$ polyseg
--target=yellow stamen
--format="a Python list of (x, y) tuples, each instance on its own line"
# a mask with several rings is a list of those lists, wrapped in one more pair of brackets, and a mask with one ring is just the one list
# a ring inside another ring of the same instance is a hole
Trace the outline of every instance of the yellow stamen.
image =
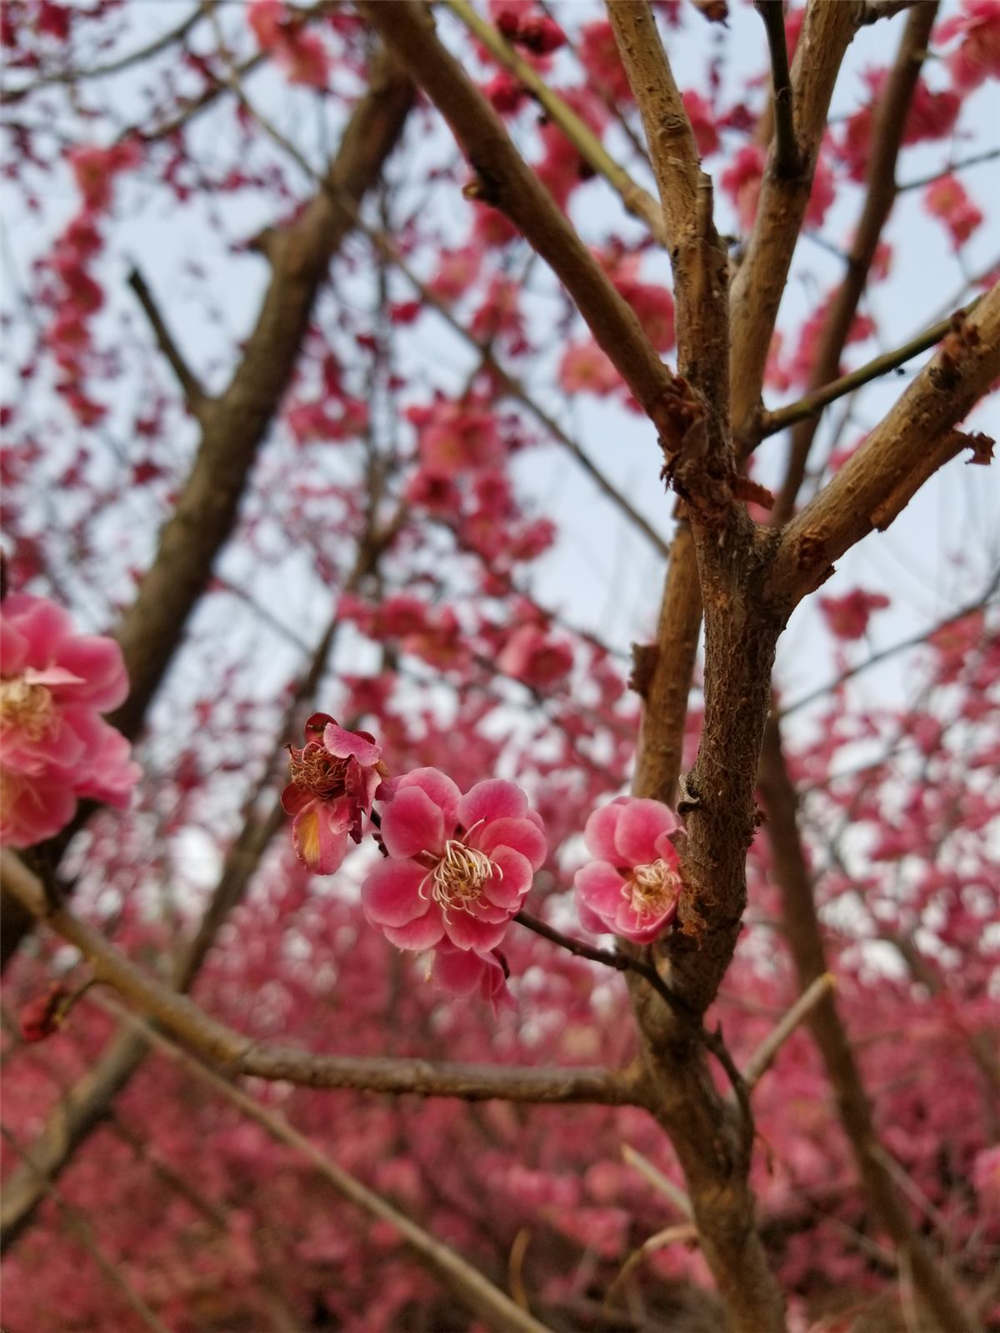
[(54, 728), (56, 717), (51, 694), (44, 685), (28, 682), (21, 676), (8, 679), (0, 680), (0, 724), (18, 728), (31, 742), (39, 739)]
[(439, 903), (446, 918), (451, 908), (471, 913), (481, 898), (482, 886), (493, 877), (502, 878), (502, 869), (493, 863), (486, 853), (469, 847), (458, 839), (448, 839), (445, 844), (444, 853), (422, 881), (419, 889), (420, 897), (426, 897), (425, 888), (430, 881), (430, 896)]
[(662, 858), (652, 863), (637, 866), (628, 875), (622, 889), (622, 894), (639, 917), (649, 917), (661, 915), (671, 904), (676, 895), (679, 879), (673, 868)]

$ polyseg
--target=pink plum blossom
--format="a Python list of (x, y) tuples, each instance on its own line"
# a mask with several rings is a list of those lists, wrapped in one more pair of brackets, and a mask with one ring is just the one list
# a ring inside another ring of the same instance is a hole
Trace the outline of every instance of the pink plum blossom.
[(573, 651), (567, 641), (550, 637), (539, 625), (525, 624), (514, 631), (497, 658), (497, 666), (504, 672), (534, 687), (545, 687), (566, 676), (573, 666)]
[(333, 874), (346, 856), (348, 837), (360, 843), (364, 816), (371, 813), (373, 799), (385, 775), (380, 748), (369, 733), (346, 731), (328, 714), (315, 713), (305, 722), (305, 745), (299, 749), (289, 746), (291, 782), (285, 787), (281, 799), (285, 812), (293, 816), (292, 837), (298, 857), (315, 874)]
[(0, 839), (12, 847), (27, 847), (54, 835), (72, 819), (78, 797), (87, 796), (124, 809), (141, 773), (131, 759), (129, 742), (99, 716), (122, 703), (129, 690), (120, 647), (111, 638), (77, 634), (67, 613), (48, 599), (13, 593), (0, 605), (0, 776), (3, 791), (0, 803)]
[(493, 778), (478, 782), (464, 796), (450, 778), (435, 768), (419, 768), (399, 777), (381, 815), (381, 834), (388, 857), (371, 870), (361, 889), (365, 916), (401, 949), (426, 950), (445, 940), (457, 948), (486, 955), (500, 944), (511, 918), (517, 913), (548, 850), (541, 819), (529, 806), (525, 794), (513, 783)]
[(844, 640), (860, 639), (866, 633), (870, 617), (873, 612), (884, 609), (890, 605), (889, 598), (880, 593), (871, 593), (859, 587), (840, 597), (819, 597), (819, 606), (832, 633), (837, 637)]
[(501, 1006), (513, 1006), (513, 1000), (507, 987), (508, 971), (502, 958), (495, 950), (485, 954), (473, 950), (459, 949), (446, 939), (442, 939), (434, 950), (431, 977), (441, 988), (460, 996), (478, 996), (489, 1003), (495, 1012)]
[(584, 830), (585, 845), (594, 858), (575, 874), (578, 915), (584, 928), (595, 933), (610, 932), (638, 943), (645, 943), (657, 937), (674, 917), (682, 882), (678, 867), (678, 855), (670, 836), (679, 827), (675, 815), (666, 805), (651, 799), (620, 797), (591, 813)]

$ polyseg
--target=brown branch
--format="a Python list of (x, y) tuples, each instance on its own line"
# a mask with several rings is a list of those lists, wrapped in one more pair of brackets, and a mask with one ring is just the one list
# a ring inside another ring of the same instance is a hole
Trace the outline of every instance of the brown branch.
[(928, 328), (895, 350), (882, 354), (854, 370), (824, 384), (795, 402), (761, 415), (756, 432), (761, 440), (821, 412), (824, 407), (905, 364), (909, 360), (936, 345), (954, 325), (955, 319), (969, 314), (977, 302), (972, 302), (963, 309), (956, 311)]
[(927, 478), (964, 447), (979, 443), (953, 429), (1000, 373), (1000, 286), (999, 282), (986, 293), (968, 318), (959, 320), (938, 351), (856, 453), (784, 530), (772, 573), (770, 591), (789, 608), (826, 577), (834, 561), (872, 529), (885, 530)]
[(177, 993), (134, 964), (94, 928), (64, 908), (48, 909), (41, 883), (12, 852), (2, 852), (3, 881), (26, 908), (82, 952), (91, 965), (95, 981), (110, 985), (128, 1002), (205, 1061), (221, 1068), (230, 1076), (246, 1076), (316, 1088), (347, 1088), (385, 1093), (456, 1097), (468, 1100), (498, 1099), (535, 1103), (591, 1103), (613, 1105), (638, 1105), (638, 1076), (631, 1071), (582, 1068), (543, 1068), (432, 1062), (423, 1059), (369, 1058), (318, 1055), (290, 1047), (257, 1045), (251, 1039), (210, 1017), (187, 997)]
[(633, 180), (629, 174), (605, 149), (600, 139), (566, 102), (504, 38), (496, 27), (480, 15), (467, 0), (444, 0), (447, 5), (501, 64), (517, 77), (544, 109), (551, 121), (557, 125), (591, 169), (603, 177), (620, 196), (627, 210), (646, 224), (655, 238), (662, 244), (666, 244), (662, 213), (654, 198)]
[(497, 1333), (548, 1333), (547, 1328), (522, 1309), (459, 1254), (426, 1231), (331, 1160), (316, 1145), (292, 1127), (281, 1113), (262, 1106), (258, 1101), (133, 1015), (123, 1015), (142, 1032), (142, 1040), (152, 1042), (158, 1049), (267, 1130), (271, 1136), (302, 1154), (323, 1178), (344, 1197), (370, 1215), (390, 1224), (403, 1238), (422, 1263)]
[(792, 91), (787, 50), (783, 0), (754, 0), (754, 4), (764, 23), (769, 48), (772, 76), (772, 89), (775, 144), (775, 169), (778, 175), (786, 179), (794, 179), (800, 168), (799, 152), (795, 136)]
[(357, 8), (401, 59), (447, 121), (476, 174), (472, 195), (506, 214), (555, 273), (574, 300), (599, 345), (611, 359), (646, 412), (652, 416), (664, 435), (674, 437), (678, 428), (663, 408), (676, 397), (677, 382), (650, 344), (629, 304), (622, 298), (542, 184), (517, 151), (499, 117), (453, 55), (439, 41), (423, 5), (411, 0), (364, 0)]
[[(849, 1040), (838, 1013), (833, 993), (828, 990), (807, 1018), (836, 1094), (839, 1114), (870, 1201), (911, 1273), (915, 1287), (943, 1333), (974, 1333), (976, 1322), (963, 1311), (961, 1303), (913, 1226), (881, 1159), (871, 1110)], [(772, 718), (766, 729), (760, 772), (760, 786), (768, 811), (767, 830), (774, 860), (774, 874), (781, 893), (787, 936), (802, 991), (828, 972), (810, 874), (798, 827), (797, 797), (784, 758), (779, 724)]]
[(857, 4), (810, 0), (792, 67), (792, 112), (801, 164), (800, 175), (788, 180), (776, 171), (776, 147), (773, 143), (762, 185), (755, 223), (731, 290), (731, 340), (732, 430), (744, 453), (748, 452), (754, 440), (745, 438), (758, 408), (768, 350), (793, 253), (808, 202), (817, 154), (826, 125), (831, 95), (844, 54), (855, 33), (860, 8)]
[[(847, 271), (827, 311), (808, 386), (812, 392), (837, 377), (841, 356), (865, 286), (876, 249), (896, 197), (895, 170), (906, 121), (938, 9), (937, 3), (922, 3), (913, 9), (907, 19), (896, 60), (877, 105), (866, 182), (866, 197), (847, 261)], [(791, 517), (805, 474), (809, 453), (819, 420), (811, 413), (793, 432), (786, 472), (771, 518), (774, 525), (779, 527)]]
[(173, 338), (144, 278), (138, 269), (132, 268), (128, 278), (128, 284), (135, 294), (151, 326), (157, 345), (173, 370), (192, 415), (204, 425), (209, 400), (198, 378), (190, 368)]
[(685, 231), (695, 225), (700, 176), (699, 159), (691, 124), (672, 74), (651, 10), (645, 0), (608, 0), (607, 9), (621, 58), (641, 114), (659, 193), (665, 245), (672, 252), (685, 238)]
[(833, 973), (825, 972), (810, 983), (787, 1012), (752, 1054), (744, 1071), (744, 1079), (748, 1090), (752, 1090), (771, 1066), (781, 1047), (812, 1010), (835, 985)]

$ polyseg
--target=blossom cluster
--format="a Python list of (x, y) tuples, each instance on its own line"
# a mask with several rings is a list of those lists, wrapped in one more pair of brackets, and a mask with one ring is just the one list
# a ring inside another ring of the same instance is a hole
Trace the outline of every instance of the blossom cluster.
[(123, 703), (129, 688), (120, 648), (111, 638), (76, 634), (67, 613), (46, 598), (11, 593), (0, 606), (0, 840), (13, 847), (24, 848), (56, 834), (71, 820), (79, 796), (91, 797), (124, 808), (140, 773), (131, 758), (128, 740), (99, 716)]
[[(390, 779), (375, 740), (369, 733), (348, 731), (327, 714), (314, 714), (306, 724), (306, 744), (290, 748), (290, 780), (281, 801), (293, 818), (292, 837), (299, 858), (313, 873), (331, 874), (342, 864), (350, 839), (360, 843), (367, 820), (383, 855), (367, 872), (360, 891), (365, 918), (401, 950), (432, 951), (430, 971), (442, 987), (460, 994), (478, 993), (495, 1005), (507, 1000), (507, 965), (499, 949), (548, 854), (548, 841), (543, 821), (520, 786), (502, 779), (484, 779), (463, 793), (450, 777), (435, 767), (420, 767)], [(672, 810), (656, 800), (620, 797), (594, 811), (587, 821), (583, 840), (592, 858), (574, 876), (581, 925), (594, 933), (611, 933), (645, 944), (661, 934), (675, 917), (682, 884), (673, 837), (678, 825)]]

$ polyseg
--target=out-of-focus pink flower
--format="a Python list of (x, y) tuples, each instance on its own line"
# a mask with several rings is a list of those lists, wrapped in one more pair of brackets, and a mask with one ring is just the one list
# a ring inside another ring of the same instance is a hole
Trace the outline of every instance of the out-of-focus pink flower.
[(741, 228), (746, 232), (751, 231), (756, 214), (766, 158), (764, 149), (759, 145), (750, 143), (745, 145), (738, 151), (729, 167), (721, 174), (720, 183), (732, 200), (736, 208)]
[(690, 121), (699, 155), (705, 157), (713, 155), (720, 148), (720, 140), (711, 106), (699, 93), (689, 89), (682, 94), (682, 101)]
[(463, 402), (438, 402), (428, 409), (411, 410), (410, 416), (420, 425), (419, 452), (424, 473), (449, 479), (460, 473), (497, 464), (503, 456), (503, 446), (497, 427), (495, 415), (483, 404), (470, 399)]
[(942, 220), (951, 234), (954, 247), (956, 251), (982, 223), (984, 219), (983, 214), (970, 198), (959, 180), (951, 174), (937, 180), (927, 187), (923, 201), (928, 212)]
[(991, 76), (1000, 78), (1000, 0), (964, 0), (964, 13), (941, 24), (935, 35), (937, 42), (946, 43), (959, 34), (962, 39), (958, 47), (946, 60), (957, 87), (962, 91), (968, 91), (978, 86)]
[(520, 627), (511, 635), (496, 661), (502, 671), (532, 686), (541, 687), (551, 684), (565, 676), (573, 666), (573, 652), (567, 641), (551, 638), (540, 626), (528, 624)]
[(599, 19), (582, 26), (579, 38), (579, 58), (591, 77), (599, 87), (617, 102), (633, 102), (634, 98), (628, 79), (620, 58), (610, 21)]
[(487, 954), (497, 947), (531, 886), (534, 872), (543, 862), (548, 847), (540, 818), (530, 807), (523, 791), (510, 782), (490, 778), (475, 785), (463, 796), (454, 782), (436, 768), (419, 768), (398, 778), (382, 813), (381, 834), (389, 858), (374, 867), (361, 887), (365, 916), (399, 947), (416, 950), (429, 949), (445, 939), (458, 949)]
[(599, 396), (605, 396), (621, 386), (621, 377), (611, 360), (591, 338), (586, 341), (569, 345), (563, 355), (558, 372), (559, 383), (566, 393), (589, 392)]
[(494, 951), (485, 954), (456, 947), (445, 938), (435, 947), (431, 976), (441, 988), (461, 996), (477, 995), (489, 1003), (495, 1012), (499, 1006), (513, 1006), (513, 999), (507, 987), (507, 969), (501, 957)]
[(330, 715), (315, 713), (305, 722), (305, 745), (299, 749), (289, 746), (291, 780), (282, 793), (282, 806), (293, 818), (293, 842), (299, 858), (313, 873), (332, 874), (338, 869), (347, 851), (348, 837), (360, 843), (364, 817), (371, 812), (372, 802), (386, 772), (381, 760), (381, 750), (369, 733), (346, 731)]
[(0, 773), (0, 840), (14, 847), (26, 847), (56, 834), (72, 817), (78, 796), (87, 796), (124, 808), (141, 771), (129, 758), (130, 747), (125, 738), (99, 716), (121, 704), (129, 691), (120, 647), (111, 638), (76, 634), (67, 613), (47, 599), (14, 593), (0, 604)]
[(584, 841), (594, 859), (576, 872), (575, 879), (578, 915), (584, 928), (596, 933), (610, 932), (641, 944), (656, 938), (674, 917), (682, 884), (678, 866), (678, 854), (670, 836), (679, 827), (674, 813), (663, 803), (649, 799), (620, 797), (593, 812), (585, 825)]
[(323, 88), (327, 85), (329, 70), (329, 58), (325, 47), (315, 34), (304, 31), (297, 17), (289, 12), (282, 0), (253, 0), (247, 10), (247, 20), (262, 50), (270, 52), (292, 82)]
[(819, 597), (820, 608), (832, 633), (840, 639), (849, 640), (859, 639), (865, 634), (871, 614), (890, 605), (889, 598), (883, 594), (873, 593), (857, 588), (841, 597)]

